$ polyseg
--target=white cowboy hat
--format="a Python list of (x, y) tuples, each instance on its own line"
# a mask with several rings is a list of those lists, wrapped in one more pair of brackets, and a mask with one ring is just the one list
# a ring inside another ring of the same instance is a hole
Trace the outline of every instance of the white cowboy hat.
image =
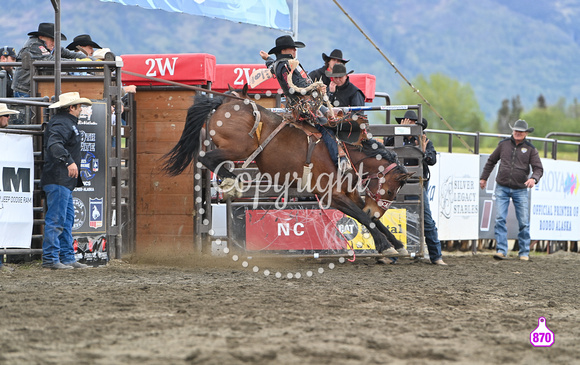
[(78, 92), (70, 92), (59, 95), (59, 101), (50, 105), (48, 108), (52, 109), (57, 108), (61, 108), (79, 104), (86, 104), (91, 105), (92, 101), (86, 98), (81, 98)]
[(104, 60), (107, 53), (111, 52), (112, 51), (108, 48), (104, 48), (94, 51), (93, 56), (93, 57), (100, 60)]
[(3, 103), (0, 103), (0, 116), (2, 116), (14, 114), (19, 114), (19, 111), (8, 109), (7, 105)]

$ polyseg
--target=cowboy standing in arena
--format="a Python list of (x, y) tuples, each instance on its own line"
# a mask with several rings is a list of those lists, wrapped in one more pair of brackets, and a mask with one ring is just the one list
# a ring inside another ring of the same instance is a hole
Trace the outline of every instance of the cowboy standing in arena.
[(41, 178), (41, 185), (46, 195), (47, 211), (45, 217), (45, 225), (42, 260), (42, 267), (49, 269), (62, 269), (85, 268), (89, 266), (77, 262), (74, 254), (72, 230), (74, 222), (73, 190), (83, 185), (79, 171), (81, 160), (81, 136), (78, 126), (78, 118), (82, 110), (82, 105), (91, 105), (92, 103), (89, 99), (80, 97), (78, 91), (60, 94), (59, 101), (50, 105), (49, 109), (58, 109), (56, 114), (51, 118), (45, 131), (44, 144), (44, 151), (45, 161)]
[[(529, 230), (529, 207), (528, 190), (534, 187), (543, 175), (543, 167), (537, 149), (526, 138), (528, 134), (534, 131), (534, 127), (528, 127), (528, 123), (523, 120), (517, 120), (512, 128), (512, 136), (499, 142), (497, 147), (488, 158), (480, 178), (480, 189), (485, 189), (489, 177), (497, 162), (501, 161), (496, 177), (495, 197), (497, 206), (497, 213), (494, 231), (497, 247), (497, 251), (493, 258), (501, 260), (507, 258), (508, 249), (506, 220), (510, 199), (513, 201), (519, 226), (518, 242), (519, 248), (519, 259), (525, 261), (529, 260), (530, 235)], [(532, 172), (530, 176), (530, 165)]]

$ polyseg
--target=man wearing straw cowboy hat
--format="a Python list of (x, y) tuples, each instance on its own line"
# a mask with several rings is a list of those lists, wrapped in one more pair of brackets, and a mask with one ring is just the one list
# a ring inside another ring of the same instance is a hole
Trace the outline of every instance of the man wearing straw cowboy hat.
[(543, 167), (537, 149), (526, 138), (528, 134), (535, 130), (524, 120), (517, 120), (512, 128), (512, 136), (499, 142), (498, 146), (489, 157), (480, 177), (480, 189), (485, 189), (487, 180), (499, 160), (500, 164), (496, 177), (495, 195), (497, 207), (497, 212), (494, 230), (497, 248), (494, 258), (501, 260), (507, 258), (508, 249), (506, 220), (510, 199), (513, 201), (519, 226), (518, 242), (519, 248), (519, 260), (529, 261), (529, 247), (530, 243), (529, 224), (529, 208), (528, 189), (533, 188), (543, 175)]
[(45, 161), (42, 172), (41, 185), (46, 195), (47, 211), (45, 217), (45, 225), (43, 246), (42, 267), (50, 269), (62, 269), (85, 268), (89, 266), (76, 262), (74, 254), (72, 230), (74, 219), (74, 209), (72, 192), (75, 188), (83, 185), (79, 172), (79, 168), (81, 160), (81, 135), (77, 127), (82, 105), (91, 105), (92, 103), (89, 99), (80, 97), (78, 91), (60, 94), (59, 101), (50, 105), (48, 109), (57, 109), (56, 113), (50, 120), (44, 134), (44, 151)]
[(3, 103), (0, 103), (0, 128), (7, 128), (10, 116), (11, 115), (15, 115), (19, 113), (19, 111), (8, 109), (7, 105)]

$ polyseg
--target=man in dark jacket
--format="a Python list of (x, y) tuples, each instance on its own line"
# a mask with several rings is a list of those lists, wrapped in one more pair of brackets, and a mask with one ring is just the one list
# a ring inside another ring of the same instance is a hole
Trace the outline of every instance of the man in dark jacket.
[[(38, 30), (28, 33), (29, 38), (18, 53), (17, 60), (21, 62), (26, 53), (33, 60), (55, 60), (53, 52), (55, 44), (54, 39), (54, 23), (39, 23)], [(18, 67), (15, 71), (12, 87), (15, 97), (30, 97), (32, 92), (31, 87), (30, 70), (23, 67)], [(71, 59), (84, 58), (87, 56), (80, 52), (73, 52), (61, 46), (61, 58)], [(61, 39), (66, 41), (66, 36), (61, 33)]]
[[(428, 194), (430, 174), (429, 167), (435, 165), (437, 161), (437, 154), (432, 142), (427, 137), (425, 133), (420, 136), (421, 140), (414, 136), (404, 138), (404, 144), (420, 147), (423, 154), (423, 190), (424, 220), (424, 235), (428, 250), (430, 260), (432, 264), (446, 266), (447, 264), (442, 259), (441, 244), (438, 238), (438, 231), (430, 209), (429, 199)], [(428, 125), (427, 119), (423, 118), (421, 122), (418, 122), (418, 117), (414, 111), (410, 110), (405, 113), (404, 118), (395, 118), (399, 124), (405, 125), (416, 124), (421, 126), (424, 132)], [(394, 146), (394, 137), (389, 137), (384, 140), (386, 146)]]
[(334, 66), (339, 63), (345, 65), (350, 60), (345, 60), (343, 57), (342, 51), (338, 49), (334, 49), (329, 56), (322, 52), (322, 58), (324, 61), (324, 66), (311, 72), (307, 75), (311, 78), (310, 79), (315, 81), (322, 80), (323, 82), (328, 88), (330, 85), (331, 80), (326, 74), (327, 71), (332, 71)]
[(330, 78), (330, 82), (328, 94), (331, 105), (335, 107), (352, 106), (365, 106), (365, 95), (360, 89), (350, 82), (348, 75), (352, 73), (353, 71), (347, 73), (345, 64), (338, 63), (333, 66), (332, 71), (326, 71), (326, 76)]
[[(497, 207), (497, 212), (495, 226), (495, 235), (497, 247), (497, 251), (493, 258), (500, 259), (506, 259), (508, 250), (506, 219), (510, 200), (510, 197), (513, 201), (519, 226), (518, 242), (519, 248), (519, 259), (525, 261), (529, 260), (529, 247), (530, 243), (529, 224), (529, 208), (528, 189), (533, 188), (543, 175), (543, 167), (537, 149), (526, 138), (529, 133), (534, 131), (534, 128), (529, 128), (527, 122), (523, 120), (517, 120), (513, 127), (509, 125), (513, 132), (511, 137), (500, 141), (497, 147), (489, 157), (480, 177), (480, 189), (485, 189), (487, 181), (497, 162), (501, 161), (496, 177), (495, 195)], [(530, 176), (530, 165), (532, 172)]]
[[(276, 45), (267, 53), (261, 50), (260, 55), (266, 62), (267, 67), (273, 69), (273, 72), (287, 100), (286, 104), (290, 107), (298, 102), (303, 95), (291, 92), (288, 82), (288, 76), (290, 72), (290, 66), (288, 61), (296, 57), (296, 49), (305, 47), (305, 43), (298, 41), (294, 41), (291, 36), (287, 35), (276, 38)], [(325, 117), (318, 116), (317, 122), (314, 126), (322, 135), (322, 139), (329, 150), (330, 156), (335, 165), (338, 165), (338, 146), (333, 132), (323, 127), (328, 121)], [(307, 88), (312, 82), (301, 65), (297, 66), (292, 75), (292, 83), (299, 88)], [(328, 112), (328, 108), (321, 106), (320, 111), (324, 116)], [(269, 56), (271, 53), (276, 55), (275, 61)]]
[(77, 187), (83, 186), (79, 171), (81, 160), (81, 135), (78, 129), (78, 118), (81, 112), (82, 105), (89, 105), (93, 103), (88, 99), (80, 97), (78, 92), (71, 92), (60, 95), (59, 101), (49, 106), (50, 109), (58, 109), (56, 114), (51, 118), (44, 134), (44, 157), (45, 161), (42, 172), (41, 185), (46, 195), (47, 210), (45, 218), (42, 264), (43, 268), (58, 269), (86, 268), (88, 266), (77, 262), (74, 255), (72, 230), (74, 219), (74, 211), (72, 191)]
[[(296, 49), (305, 47), (305, 43), (298, 41), (294, 41), (291, 36), (286, 35), (276, 38), (276, 46), (271, 49), (267, 54), (263, 51), (259, 53), (266, 62), (266, 67), (271, 68), (283, 92), (287, 99), (287, 104), (292, 105), (300, 99), (300, 96), (290, 92), (290, 88), (288, 84), (288, 76), (290, 72), (290, 68), (288, 61), (296, 58)], [(292, 81), (295, 86), (302, 88), (308, 87), (312, 82), (308, 77), (303, 67), (299, 64), (292, 75)], [(267, 55), (276, 54), (276, 60)]]

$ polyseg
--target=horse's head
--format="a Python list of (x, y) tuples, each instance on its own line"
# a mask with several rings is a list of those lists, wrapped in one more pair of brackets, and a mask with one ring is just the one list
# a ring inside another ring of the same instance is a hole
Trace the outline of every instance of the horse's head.
[(228, 84), (228, 91), (224, 93), (226, 94), (230, 94), (235, 96), (239, 98), (248, 99), (249, 99), (248, 92), (248, 84), (246, 83), (242, 89), (243, 90), (238, 90), (234, 89), (231, 85)]
[(389, 207), (395, 199), (397, 194), (401, 188), (414, 173), (409, 173), (405, 167), (399, 163), (397, 156), (394, 152), (386, 149), (383, 144), (375, 140), (367, 140), (362, 142), (362, 151), (365, 155), (359, 164), (355, 163), (355, 168), (362, 167), (362, 171), (359, 171), (363, 178), (362, 184), (365, 189), (366, 197), (364, 211), (370, 216), (376, 218), (380, 218)]

